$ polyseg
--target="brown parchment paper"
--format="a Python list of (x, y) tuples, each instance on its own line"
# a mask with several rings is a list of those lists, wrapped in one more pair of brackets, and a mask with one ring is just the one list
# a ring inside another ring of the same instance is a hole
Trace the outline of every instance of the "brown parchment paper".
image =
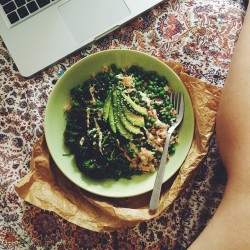
[(41, 137), (34, 145), (32, 157), (30, 164), (30, 171), (16, 186), (16, 190), (20, 197), (26, 201), (43, 209), (53, 211), (65, 219), (79, 226), (98, 232), (111, 231), (128, 226), (133, 226), (140, 222), (145, 221), (157, 216), (173, 202), (191, 179), (193, 174), (208, 151), (209, 143), (211, 137), (214, 131), (216, 114), (221, 92), (219, 88), (203, 82), (184, 73), (182, 65), (174, 62), (165, 63), (172, 68), (182, 80), (188, 91), (192, 101), (195, 118), (195, 129), (193, 141), (189, 152), (185, 160), (178, 173), (170, 180), (163, 185), (162, 193), (158, 209), (154, 214), (150, 213), (148, 208), (151, 192), (134, 197), (117, 199), (97, 196), (79, 188), (65, 177), (60, 171), (53, 161), (49, 153), (44, 136)]

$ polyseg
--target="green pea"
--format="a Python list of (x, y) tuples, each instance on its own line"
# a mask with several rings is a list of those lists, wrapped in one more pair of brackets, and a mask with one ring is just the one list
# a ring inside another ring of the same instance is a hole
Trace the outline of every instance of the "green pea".
[(157, 95), (159, 91), (157, 86), (154, 86), (154, 91)]
[(163, 120), (165, 121), (167, 118), (168, 117), (163, 114), (162, 117)]
[(161, 96), (165, 96), (166, 92), (163, 90), (160, 91)]
[(175, 145), (171, 147), (171, 151), (173, 154), (176, 150), (176, 146)]
[(149, 90), (153, 90), (153, 86), (149, 85), (148, 88)]
[(160, 160), (161, 159), (161, 155), (162, 154), (158, 153), (155, 155), (156, 159)]

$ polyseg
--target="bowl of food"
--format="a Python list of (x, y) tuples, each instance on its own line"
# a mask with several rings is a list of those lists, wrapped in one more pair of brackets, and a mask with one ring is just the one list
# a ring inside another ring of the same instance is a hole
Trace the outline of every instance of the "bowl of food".
[(103, 196), (118, 198), (135, 196), (152, 190), (164, 145), (167, 130), (175, 119), (176, 113), (169, 99), (170, 93), (178, 91), (184, 94), (185, 109), (182, 123), (174, 133), (172, 137), (163, 182), (169, 180), (179, 169), (186, 157), (192, 143), (194, 128), (194, 116), (191, 102), (188, 92), (180, 79), (171, 68), (161, 61), (154, 57), (141, 52), (126, 50), (108, 50), (93, 54), (82, 59), (69, 68), (57, 82), (49, 97), (45, 113), (45, 135), (48, 148), (53, 159), (58, 167), (67, 178), (78, 186), (92, 193)]

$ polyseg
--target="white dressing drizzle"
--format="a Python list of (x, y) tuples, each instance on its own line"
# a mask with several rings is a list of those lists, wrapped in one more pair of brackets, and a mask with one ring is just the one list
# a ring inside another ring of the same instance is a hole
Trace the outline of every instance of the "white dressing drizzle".
[(142, 101), (146, 102), (148, 108), (149, 106), (150, 108), (150, 104), (154, 103), (153, 102), (146, 94), (140, 91), (139, 92), (142, 98)]
[(89, 128), (89, 124), (90, 114), (90, 108), (87, 107), (86, 110), (86, 121), (87, 125), (86, 123), (87, 127), (88, 128)]
[(96, 130), (97, 132), (99, 137), (98, 142), (99, 151), (103, 154), (102, 149), (102, 135), (103, 135), (100, 128), (98, 123), (96, 119), (97, 118), (94, 119)]
[(84, 143), (85, 139), (86, 138), (82, 137), (79, 142), (80, 145), (82, 146)]
[(103, 110), (101, 109), (99, 109), (97, 113), (99, 119), (101, 119), (102, 118)]
[(94, 95), (95, 90), (94, 86), (91, 86), (89, 89), (89, 91), (91, 95), (92, 99), (91, 102), (94, 104), (96, 104), (96, 101)]

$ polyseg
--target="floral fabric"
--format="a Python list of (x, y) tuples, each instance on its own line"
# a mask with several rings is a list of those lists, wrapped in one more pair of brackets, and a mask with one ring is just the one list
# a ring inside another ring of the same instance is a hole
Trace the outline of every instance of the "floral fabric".
[(245, 9), (241, 0), (169, 0), (149, 11), (107, 36), (47, 69), (30, 78), (23, 78), (19, 73), (2, 40), (0, 38), (0, 199), (0, 249), (179, 249), (186, 249), (199, 234), (213, 215), (220, 202), (224, 190), (226, 179), (226, 174), (220, 161), (216, 145), (216, 136), (213, 137), (208, 155), (200, 166), (197, 174), (177, 200), (158, 217), (131, 228), (125, 228), (112, 233), (97, 233), (77, 226), (64, 220), (54, 213), (42, 210), (25, 202), (18, 197), (14, 189), (15, 184), (29, 171), (29, 164), (33, 145), (44, 132), (43, 124), (45, 107), (50, 93), (55, 83), (70, 66), (85, 56), (101, 50), (118, 48), (142, 51), (169, 61), (177, 61), (182, 63), (186, 72), (211, 84), (222, 87), (224, 83), (235, 46), (244, 19)]

